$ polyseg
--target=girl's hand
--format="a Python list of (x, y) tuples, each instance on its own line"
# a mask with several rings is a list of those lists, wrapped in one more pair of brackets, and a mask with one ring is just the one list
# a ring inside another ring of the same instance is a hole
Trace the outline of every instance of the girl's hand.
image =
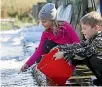
[(27, 64), (25, 64), (21, 67), (20, 71), (22, 72), (26, 71), (29, 67)]
[(53, 57), (56, 59), (54, 60), (61, 59), (64, 57), (64, 53), (59, 51), (60, 52), (55, 53), (55, 55)]

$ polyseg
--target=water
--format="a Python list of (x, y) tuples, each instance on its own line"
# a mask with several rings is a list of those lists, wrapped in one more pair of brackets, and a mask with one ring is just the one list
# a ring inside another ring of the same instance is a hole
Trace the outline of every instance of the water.
[[(0, 62), (1, 66), (0, 64), (1, 79), (0, 83), (1, 81), (1, 87), (32, 87), (37, 86), (39, 81), (37, 81), (36, 78), (39, 80), (40, 80), (40, 84), (42, 80), (43, 84), (44, 83), (42, 78), (42, 75), (40, 75), (39, 71), (35, 69), (34, 68), (35, 72), (35, 79), (32, 75), (32, 68), (34, 67), (30, 67), (26, 72), (20, 73), (19, 72), (21, 67), (34, 52), (35, 48), (38, 46), (39, 42), (43, 29), (43, 27), (41, 26), (31, 26), (33, 27), (26, 28), (24, 27), (18, 30), (14, 30), (4, 31), (0, 32), (0, 60), (1, 58)], [(36, 77), (38, 76), (38, 78)], [(34, 65), (35, 67), (35, 64)]]
[(1, 47), (0, 54), (1, 52), (0, 56), (1, 58), (0, 62), (1, 66), (0, 64), (1, 78), (1, 87), (34, 87), (32, 86), (36, 85), (36, 80), (35, 82), (31, 74), (31, 70), (29, 70), (26, 72), (18, 74), (18, 73), (20, 70), (20, 68), (24, 63), (26, 61), (27, 55), (24, 55), (24, 50), (23, 52), (22, 46), (12, 46), (8, 43), (1, 43)]
[(66, 21), (70, 23), (72, 14), (72, 5), (70, 4), (66, 7), (65, 7), (62, 5), (59, 6), (57, 10), (57, 18), (58, 20), (62, 20)]

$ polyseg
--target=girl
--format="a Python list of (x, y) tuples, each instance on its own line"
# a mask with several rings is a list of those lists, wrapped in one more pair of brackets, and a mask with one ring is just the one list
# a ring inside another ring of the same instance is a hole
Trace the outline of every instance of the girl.
[[(70, 24), (64, 21), (60, 21), (56, 20), (56, 9), (54, 4), (52, 3), (48, 3), (44, 5), (40, 11), (38, 17), (40, 21), (45, 28), (45, 30), (42, 34), (42, 35), (39, 46), (38, 47), (34, 54), (30, 57), (28, 61), (22, 66), (21, 70), (22, 72), (29, 68), (29, 67), (35, 63), (35, 61), (37, 61), (41, 56), (42, 55), (49, 52), (54, 46), (63, 44), (67, 44), (78, 43), (80, 42), (79, 38), (74, 30)], [(51, 85), (55, 85), (51, 83), (50, 82), (52, 81), (49, 81), (50, 86)]]

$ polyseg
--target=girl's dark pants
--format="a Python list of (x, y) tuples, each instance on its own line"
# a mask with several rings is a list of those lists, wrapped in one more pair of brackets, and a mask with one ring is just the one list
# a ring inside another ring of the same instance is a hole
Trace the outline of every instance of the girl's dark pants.
[[(44, 54), (48, 53), (53, 47), (57, 46), (57, 43), (56, 43), (52, 41), (47, 39), (44, 44), (43, 51)], [(53, 83), (55, 82), (53, 82), (48, 78), (46, 76), (47, 81), (49, 86), (55, 86), (57, 85)], [(39, 63), (40, 62), (42, 57), (41, 57), (35, 62)]]

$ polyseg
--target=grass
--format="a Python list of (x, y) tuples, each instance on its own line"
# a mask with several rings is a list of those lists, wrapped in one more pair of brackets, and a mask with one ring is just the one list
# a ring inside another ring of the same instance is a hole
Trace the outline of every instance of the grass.
[(28, 26), (35, 25), (38, 23), (34, 20), (33, 19), (31, 23), (29, 22), (23, 22), (21, 21), (17, 18), (15, 18), (14, 22), (0, 22), (0, 31), (9, 30), (16, 28), (18, 29), (24, 26)]
[(3, 30), (9, 30), (16, 26), (16, 27), (21, 28), (19, 27), (32, 25), (35, 24), (33, 25), (37, 24), (36, 20), (34, 20), (34, 18), (29, 17), (28, 13), (29, 14), (31, 14), (32, 10), (32, 6), (37, 4), (38, 3), (42, 2), (46, 2), (46, 0), (2, 0), (0, 4), (1, 4), (1, 18), (14, 18), (15, 20), (13, 24), (11, 23), (0, 23), (0, 28), (1, 32)]
[(32, 8), (33, 5), (38, 3), (41, 2), (46, 2), (46, 0), (2, 0), (1, 3), (1, 17), (3, 18), (8, 17), (8, 15), (14, 16), (17, 15), (25, 16), (27, 11), (27, 13), (30, 12), (31, 12)]
[(10, 23), (4, 23), (6, 24), (2, 23), (0, 25), (0, 31), (7, 30), (11, 30), (12, 28), (12, 24)]

